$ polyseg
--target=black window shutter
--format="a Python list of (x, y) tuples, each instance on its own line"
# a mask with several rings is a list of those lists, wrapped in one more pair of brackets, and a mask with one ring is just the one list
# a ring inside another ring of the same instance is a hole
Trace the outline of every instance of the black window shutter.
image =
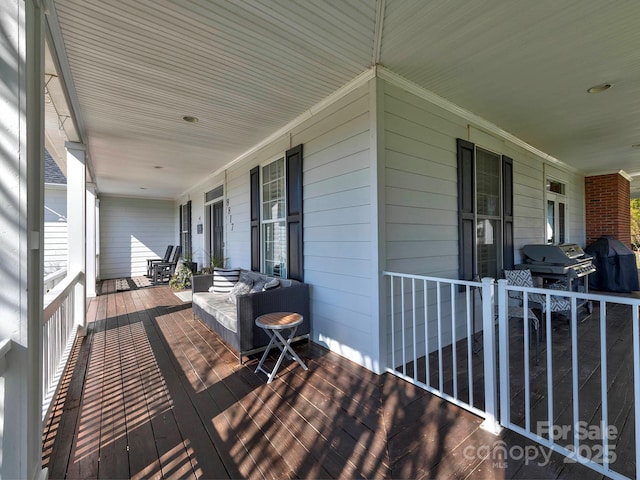
[(503, 155), (502, 157), (503, 181), (503, 232), (504, 237), (503, 244), (503, 269), (513, 269), (514, 265), (514, 223), (513, 200), (513, 159)]
[(462, 139), (457, 139), (458, 187), (459, 236), (459, 277), (463, 280), (473, 280), (476, 275), (475, 243), (476, 237), (474, 217), (475, 213), (475, 179), (474, 144)]
[(287, 150), (285, 157), (286, 167), (286, 190), (287, 212), (286, 224), (287, 232), (287, 268), (288, 278), (303, 281), (304, 274), (303, 255), (303, 209), (302, 156), (302, 144)]
[(192, 203), (190, 199), (187, 204), (187, 218), (188, 222), (187, 227), (187, 244), (185, 247), (187, 250), (187, 255), (190, 259), (192, 256)]
[(178, 234), (179, 238), (179, 242), (181, 249), (181, 251), (184, 251), (185, 247), (183, 244), (183, 236), (182, 231), (183, 227), (182, 210), (182, 205), (180, 205), (179, 208), (179, 230)]
[(251, 271), (260, 271), (261, 264), (260, 255), (261, 248), (260, 247), (260, 182), (259, 167), (257, 166), (250, 170), (250, 220), (251, 242)]

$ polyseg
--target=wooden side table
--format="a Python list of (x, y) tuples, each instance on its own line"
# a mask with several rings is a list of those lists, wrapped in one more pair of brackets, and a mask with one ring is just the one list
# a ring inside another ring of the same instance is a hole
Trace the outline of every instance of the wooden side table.
[[(272, 382), (283, 360), (287, 353), (302, 366), (304, 370), (309, 369), (291, 347), (291, 342), (295, 335), (296, 330), (303, 320), (303, 316), (297, 313), (287, 312), (276, 312), (259, 316), (255, 321), (256, 325), (264, 330), (270, 337), (270, 341), (254, 373), (262, 372), (268, 376), (267, 384)], [(280, 355), (272, 371), (269, 372), (263, 368), (264, 361), (268, 355), (270, 350), (273, 346), (277, 346), (281, 351)], [(286, 338), (282, 335), (289, 332)]]

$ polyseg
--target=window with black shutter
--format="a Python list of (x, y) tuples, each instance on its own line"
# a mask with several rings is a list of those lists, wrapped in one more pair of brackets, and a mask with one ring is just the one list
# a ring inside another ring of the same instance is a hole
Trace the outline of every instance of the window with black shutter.
[(302, 144), (286, 151), (284, 156), (261, 167), (256, 167), (250, 171), (251, 220), (251, 269), (272, 275), (303, 281), (302, 169)]
[(180, 206), (180, 244), (182, 248), (182, 257), (186, 259), (192, 259), (192, 251), (191, 210), (191, 200), (186, 203)]
[(465, 140), (458, 139), (457, 144), (458, 169), (459, 251), (459, 273), (461, 279), (470, 280), (486, 277), (498, 278), (502, 276), (502, 269), (513, 268), (514, 258), (513, 227), (513, 160), (507, 157), (479, 147)]

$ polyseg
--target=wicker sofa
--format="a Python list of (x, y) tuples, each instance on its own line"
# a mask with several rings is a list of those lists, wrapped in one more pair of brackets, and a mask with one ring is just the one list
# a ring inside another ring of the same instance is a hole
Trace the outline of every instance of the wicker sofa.
[[(192, 277), (192, 305), (193, 313), (210, 328), (219, 334), (226, 343), (237, 353), (241, 364), (245, 356), (264, 350), (269, 341), (268, 335), (260, 328), (255, 325), (255, 319), (262, 314), (283, 311), (299, 312), (305, 318), (296, 333), (296, 340), (305, 338), (309, 340), (310, 328), (309, 297), (309, 284), (287, 279), (276, 279), (260, 273), (235, 268), (238, 273), (237, 279), (223, 275), (234, 270), (217, 270), (211, 275), (196, 275)], [(251, 291), (246, 292), (247, 288), (239, 289), (241, 280), (251, 283)], [(264, 285), (276, 283), (277, 287), (265, 290)], [(231, 296), (236, 297), (233, 303)]]

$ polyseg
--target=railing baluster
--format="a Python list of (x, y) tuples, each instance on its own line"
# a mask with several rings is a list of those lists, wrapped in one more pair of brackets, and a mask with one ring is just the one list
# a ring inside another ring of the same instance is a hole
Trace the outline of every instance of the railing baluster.
[[(552, 331), (551, 324), (551, 318), (550, 297), (546, 297), (545, 302), (545, 316), (544, 320), (546, 324), (547, 374), (548, 417), (548, 426), (551, 427), (554, 423), (554, 411), (553, 400), (554, 396), (553, 391), (553, 372), (552, 349), (552, 342), (551, 335)], [(553, 441), (552, 430), (553, 429), (549, 428), (549, 440)]]
[(424, 296), (424, 311), (425, 333), (425, 384), (429, 385), (430, 383), (429, 353), (429, 339), (428, 316), (428, 284), (427, 280), (423, 280)]
[(473, 380), (472, 357), (472, 331), (471, 303), (470, 294), (471, 288), (468, 284), (465, 288), (466, 321), (467, 327), (467, 361), (469, 389), (469, 403), (472, 407), (474, 405), (473, 392)]
[(452, 283), (450, 285), (451, 315), (451, 329), (452, 351), (453, 379), (453, 394), (454, 398), (458, 399), (457, 378), (457, 349), (456, 342), (457, 338), (456, 333), (456, 319), (455, 296), (455, 290), (456, 286)]
[(436, 282), (437, 304), (437, 327), (438, 341), (439, 381), (439, 390), (443, 393), (443, 366), (442, 343), (442, 331), (441, 324), (442, 320), (441, 309), (441, 298), (440, 281)]
[(413, 278), (411, 279), (412, 291), (412, 310), (413, 344), (413, 377), (416, 382), (417, 380), (417, 373), (418, 369), (417, 360), (417, 338), (416, 315), (416, 302), (415, 279)]
[(636, 453), (635, 457), (636, 471), (636, 479), (640, 478), (640, 337), (640, 331), (638, 310), (638, 306), (634, 306), (632, 309), (633, 315), (633, 344), (634, 366), (634, 406), (635, 428), (635, 447)]
[(579, 419), (578, 385), (578, 356), (577, 333), (577, 320), (576, 303), (575, 298), (571, 298), (571, 334), (572, 356), (572, 366), (573, 416), (574, 452), (579, 453), (579, 431), (577, 427)]
[(524, 369), (525, 403), (525, 427), (529, 432), (531, 428), (531, 396), (530, 373), (530, 365), (529, 356), (530, 346), (528, 313), (528, 295), (523, 295), (523, 324), (524, 336), (523, 343), (524, 341), (523, 350)]
[(405, 320), (405, 308), (406, 310), (405, 301), (405, 294), (404, 277), (401, 277), (401, 297), (402, 303), (401, 301), (402, 310), (401, 312), (402, 324), (402, 371), (403, 375), (406, 375), (406, 344), (405, 333), (406, 329)]
[(606, 327), (606, 302), (600, 302), (600, 347), (601, 363), (600, 367), (601, 371), (601, 389), (602, 411), (602, 431), (603, 453), (602, 458), (605, 469), (609, 469), (609, 463), (608, 454), (609, 450), (608, 439), (609, 424), (608, 419), (608, 402), (607, 389), (608, 385), (607, 374), (607, 350), (606, 346), (607, 342)]
[(397, 366), (395, 359), (395, 352), (396, 348), (395, 341), (395, 314), (394, 301), (395, 303), (394, 292), (395, 276), (390, 276), (390, 289), (391, 297), (390, 301), (391, 309), (391, 358), (392, 368), (395, 370)]

